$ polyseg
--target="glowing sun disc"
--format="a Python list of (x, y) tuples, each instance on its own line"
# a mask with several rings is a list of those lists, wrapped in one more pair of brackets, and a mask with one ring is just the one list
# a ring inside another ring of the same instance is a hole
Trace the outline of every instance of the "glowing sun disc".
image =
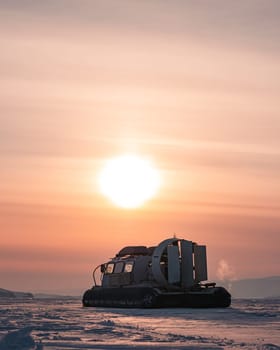
[(108, 160), (101, 172), (99, 178), (99, 184), (102, 194), (109, 198), (115, 205), (125, 208), (134, 208), (140, 206), (155, 195), (158, 189), (160, 182), (158, 172), (150, 161), (133, 155), (125, 155)]

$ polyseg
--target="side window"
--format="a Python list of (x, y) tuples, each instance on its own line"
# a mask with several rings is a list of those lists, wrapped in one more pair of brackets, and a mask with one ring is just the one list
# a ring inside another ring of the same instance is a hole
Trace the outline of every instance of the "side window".
[(123, 262), (117, 262), (115, 265), (114, 273), (119, 273), (123, 272), (123, 268), (124, 264)]
[(114, 263), (108, 263), (106, 267), (105, 273), (108, 274), (109, 274), (113, 273), (114, 267)]
[(130, 273), (131, 271), (132, 273), (133, 267), (133, 262), (127, 262), (125, 265), (124, 272)]

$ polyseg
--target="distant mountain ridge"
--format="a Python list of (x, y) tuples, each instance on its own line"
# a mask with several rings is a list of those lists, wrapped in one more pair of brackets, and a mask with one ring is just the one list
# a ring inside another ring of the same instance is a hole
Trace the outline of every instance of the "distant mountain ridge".
[(274, 298), (280, 297), (280, 276), (273, 276), (271, 277), (260, 278), (248, 279), (237, 280), (231, 281), (225, 281), (219, 283), (223, 285), (228, 288), (233, 298)]
[(0, 288), (0, 298), (33, 298), (33, 294), (28, 292), (24, 292), (12, 291), (6, 289)]
[[(217, 285), (221, 285), (227, 288), (230, 292), (233, 298), (280, 298), (280, 276), (273, 276), (271, 277), (258, 278), (250, 279), (246, 279), (230, 281), (216, 281)], [(80, 298), (80, 292), (68, 291), (64, 291), (64, 293), (35, 293), (21, 292), (11, 291), (6, 289), (0, 288), (0, 298), (33, 298), (37, 299), (50, 298)], [(71, 294), (71, 296), (66, 294)]]

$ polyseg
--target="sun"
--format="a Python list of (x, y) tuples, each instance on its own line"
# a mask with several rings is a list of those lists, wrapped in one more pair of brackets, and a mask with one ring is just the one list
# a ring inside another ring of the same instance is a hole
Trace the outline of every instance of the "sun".
[(101, 193), (111, 200), (117, 206), (125, 208), (135, 208), (140, 206), (155, 195), (159, 187), (160, 183), (159, 173), (151, 161), (148, 160), (135, 155), (123, 155), (118, 157), (108, 160), (99, 175), (99, 184)]

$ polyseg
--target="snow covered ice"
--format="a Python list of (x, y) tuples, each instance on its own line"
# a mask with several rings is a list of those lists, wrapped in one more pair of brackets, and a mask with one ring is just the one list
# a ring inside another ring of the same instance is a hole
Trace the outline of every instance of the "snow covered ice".
[(43, 349), (47, 350), (62, 349), (113, 349), (117, 350), (124, 349), (206, 349), (246, 349), (269, 350), (280, 349), (280, 330), (279, 299), (245, 300), (233, 300), (231, 308), (221, 309), (194, 309), (182, 308), (160, 309), (124, 309), (102, 308), (83, 308), (79, 299), (68, 299), (0, 300), (0, 350), (20, 350)]

